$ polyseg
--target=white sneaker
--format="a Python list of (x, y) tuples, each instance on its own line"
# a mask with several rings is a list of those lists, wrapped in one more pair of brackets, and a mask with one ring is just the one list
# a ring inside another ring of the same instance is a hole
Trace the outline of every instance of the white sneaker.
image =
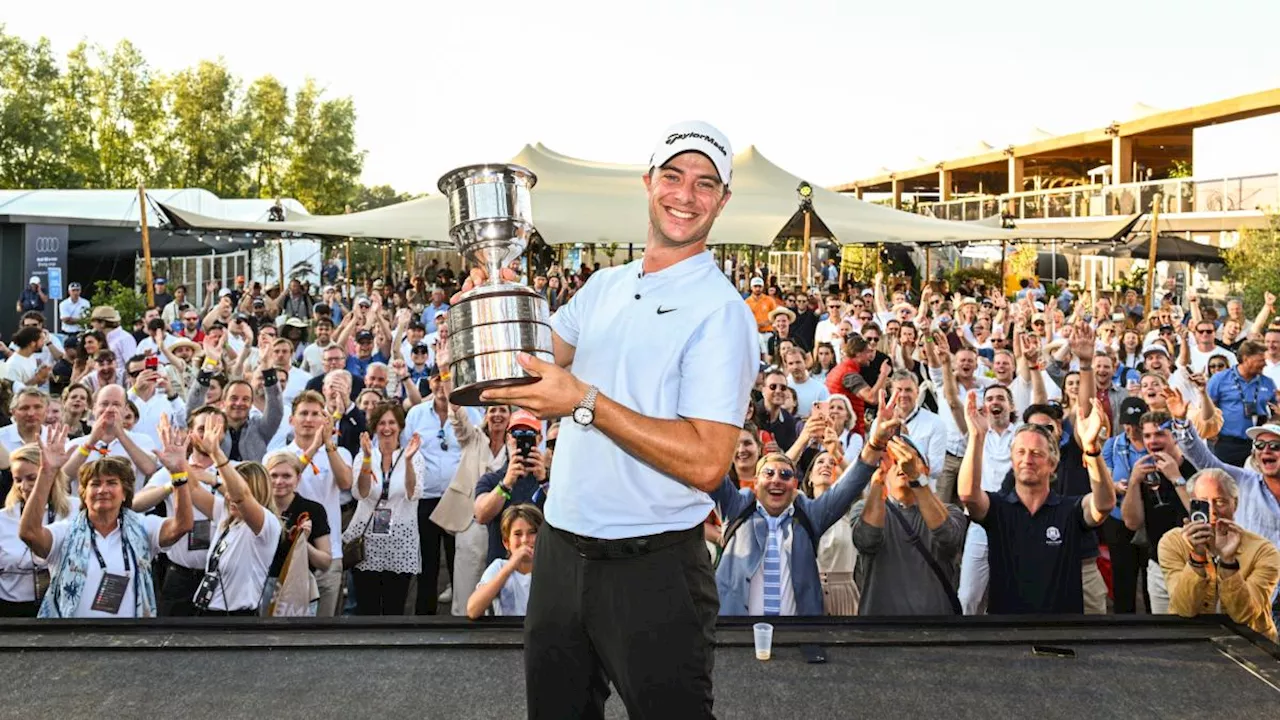
[(444, 591), (439, 595), (438, 600), (439, 604), (450, 604), (452, 600), (452, 589), (451, 585), (446, 587)]

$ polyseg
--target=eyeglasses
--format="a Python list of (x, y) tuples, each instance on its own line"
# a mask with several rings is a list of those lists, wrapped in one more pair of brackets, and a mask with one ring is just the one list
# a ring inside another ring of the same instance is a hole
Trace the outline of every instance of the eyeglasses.
[(441, 428), (437, 433), (436, 437), (440, 444), (440, 448), (443, 452), (448, 450), (448, 446), (445, 433), (445, 429)]
[(1253, 449), (1258, 451), (1269, 450), (1275, 452), (1280, 452), (1280, 441), (1266, 441), (1256, 440), (1253, 444)]
[(775, 477), (775, 475), (784, 481), (789, 481), (795, 477), (795, 471), (790, 469), (775, 470), (774, 468), (766, 468), (761, 473), (762, 476), (767, 479), (771, 479)]
[(767, 389), (774, 391), (784, 389), (787, 387), (785, 384), (772, 383), (766, 385)]
[(1198, 329), (1195, 334), (1202, 335), (1209, 335), (1215, 332), (1213, 329)]

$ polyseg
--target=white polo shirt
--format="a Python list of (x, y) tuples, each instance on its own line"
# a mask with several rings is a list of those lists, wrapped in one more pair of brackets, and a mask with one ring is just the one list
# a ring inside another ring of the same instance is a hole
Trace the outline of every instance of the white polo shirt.
[[(662, 419), (701, 419), (741, 427), (758, 367), (755, 320), (747, 306), (718, 268), (710, 252), (703, 252), (656, 273), (643, 274), (642, 260), (596, 272), (578, 293), (550, 319), (554, 331), (577, 350), (571, 371), (584, 382), (597, 386), (600, 393), (642, 415)], [(702, 523), (715, 506), (708, 496), (630, 455), (596, 427), (582, 427), (567, 417), (562, 423), (552, 469), (553, 487), (545, 508), (548, 523), (558, 528), (591, 538), (618, 539), (692, 528)]]

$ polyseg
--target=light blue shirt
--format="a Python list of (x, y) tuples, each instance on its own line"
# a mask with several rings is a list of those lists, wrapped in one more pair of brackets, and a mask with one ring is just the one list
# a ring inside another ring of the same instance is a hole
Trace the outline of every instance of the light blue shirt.
[(438, 308), (429, 302), (424, 309), (420, 318), (427, 334), (436, 333), (438, 329), (436, 321), (436, 315), (440, 312), (447, 312), (451, 306), (447, 303), (442, 303)]
[(1214, 375), (1209, 381), (1206, 390), (1208, 395), (1222, 412), (1223, 420), (1221, 435), (1245, 440), (1247, 430), (1254, 426), (1254, 416), (1270, 417), (1268, 404), (1276, 397), (1276, 384), (1262, 372), (1251, 380), (1245, 380), (1239, 373), (1238, 368), (1232, 368)]
[[(531, 580), (531, 575), (515, 571), (507, 579), (494, 601), (493, 606), (496, 615), (503, 616), (526, 616)], [(494, 579), (509, 560), (504, 558), (500, 558), (492, 561), (482, 574), (480, 584), (488, 582)]]
[[(550, 319), (554, 331), (576, 350), (572, 373), (605, 396), (642, 415), (658, 419), (697, 418), (741, 428), (758, 366), (756, 321), (707, 251), (658, 272), (644, 274), (641, 260), (595, 272), (581, 290)], [(710, 497), (629, 454), (594, 426), (583, 427), (567, 417), (562, 423), (551, 473), (554, 487), (545, 507), (547, 521), (553, 526), (583, 536), (607, 539), (629, 538), (695, 527), (704, 521), (714, 507)]]

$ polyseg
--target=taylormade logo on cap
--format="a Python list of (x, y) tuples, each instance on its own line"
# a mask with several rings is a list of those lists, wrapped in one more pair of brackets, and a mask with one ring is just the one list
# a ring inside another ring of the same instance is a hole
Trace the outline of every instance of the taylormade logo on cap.
[(651, 156), (650, 169), (663, 166), (674, 157), (685, 152), (697, 152), (707, 157), (714, 165), (722, 183), (726, 186), (730, 185), (732, 170), (732, 147), (725, 135), (715, 127), (700, 121), (686, 121), (669, 127), (663, 135), (662, 140)]

